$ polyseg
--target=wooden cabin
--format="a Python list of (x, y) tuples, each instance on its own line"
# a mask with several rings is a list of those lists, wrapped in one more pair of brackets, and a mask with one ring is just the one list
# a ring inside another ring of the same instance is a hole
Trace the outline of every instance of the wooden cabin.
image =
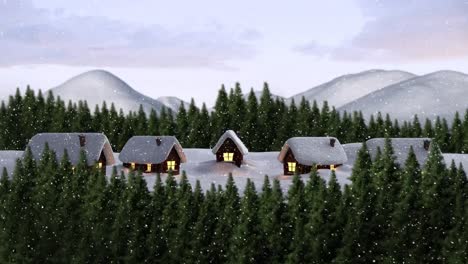
[(78, 165), (80, 158), (80, 154), (83, 150), (86, 155), (87, 163), (90, 168), (95, 167), (101, 169), (104, 174), (106, 171), (106, 166), (114, 165), (115, 161), (112, 148), (107, 137), (102, 133), (40, 133), (32, 137), (28, 144), (33, 156), (36, 160), (40, 160), (44, 151), (46, 144), (56, 155), (58, 163), (61, 161), (66, 150), (72, 166)]
[[(390, 138), (394, 154), (396, 159), (396, 163), (400, 165), (400, 166), (404, 166), (409, 153), (410, 148), (412, 147), (418, 161), (421, 166), (425, 164), (430, 150), (431, 142), (431, 138)], [(385, 144), (385, 138), (373, 138), (366, 141), (366, 144), (372, 159), (374, 160), (377, 154), (377, 150), (380, 149), (383, 153)]]
[(317, 169), (327, 169), (334, 170), (347, 161), (347, 156), (340, 142), (335, 137), (295, 137), (287, 140), (284, 145), (277, 159), (283, 164), (284, 175), (292, 175), (296, 173), (303, 174), (310, 173), (312, 166), (316, 166)]
[(173, 136), (134, 136), (128, 140), (118, 157), (122, 162), (124, 167), (134, 170), (141, 171), (145, 173), (165, 173), (172, 172), (173, 175), (178, 175), (180, 172), (180, 164), (186, 162), (186, 157), (178, 140)]
[(243, 161), (244, 156), (248, 154), (248, 150), (246, 147), (234, 131), (228, 129), (220, 138), (213, 149), (212, 148), (212, 153), (216, 155), (217, 162), (229, 162), (234, 164), (239, 167), (240, 167)]

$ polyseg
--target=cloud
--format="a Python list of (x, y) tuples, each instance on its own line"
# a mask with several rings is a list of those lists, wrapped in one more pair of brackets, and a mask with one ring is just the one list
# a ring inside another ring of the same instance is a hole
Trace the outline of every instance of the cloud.
[(158, 25), (144, 26), (109, 19), (104, 17), (90, 16), (64, 15), (62, 10), (51, 10), (38, 8), (34, 6), (31, 0), (3, 0), (0, 4), (0, 49), (3, 53), (0, 57), (0, 66), (26, 65), (33, 64), (56, 64), (90, 66), (145, 67), (195, 67), (228, 68), (226, 61), (233, 59), (250, 58), (256, 53), (252, 41), (261, 35), (253, 29), (230, 29), (217, 24), (200, 30), (168, 30)]
[(406, 1), (400, 0), (388, 1), (360, 0), (358, 2), (367, 21), (361, 32), (351, 39), (336, 46), (330, 46), (322, 47), (315, 42), (310, 43), (296, 47), (294, 50), (307, 54), (345, 61), (397, 61), (401, 62), (412, 61), (439, 60), (464, 57), (468, 57), (468, 6), (468, 0), (448, 0), (444, 1), (434, 0), (418, 0)]

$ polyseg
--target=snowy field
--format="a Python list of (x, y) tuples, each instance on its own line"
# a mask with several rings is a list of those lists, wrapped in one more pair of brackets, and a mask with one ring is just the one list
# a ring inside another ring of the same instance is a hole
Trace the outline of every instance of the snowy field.
[[(286, 191), (292, 182), (292, 176), (287, 176), (283, 174), (283, 165), (277, 159), (279, 152), (251, 152), (244, 157), (244, 163), (240, 168), (230, 163), (216, 162), (215, 158), (210, 149), (183, 149), (187, 159), (187, 163), (181, 163), (181, 171), (186, 171), (188, 179), (193, 186), (195, 186), (196, 181), (199, 180), (203, 189), (208, 190), (212, 184), (224, 186), (226, 183), (229, 173), (232, 173), (237, 186), (240, 192), (243, 192), (247, 179), (250, 178), (255, 184), (256, 188), (260, 191), (264, 180), (264, 176), (267, 174), (271, 181), (276, 178), (280, 180), (282, 189)], [(0, 168), (6, 167), (11, 176), (14, 169), (16, 159), (21, 158), (23, 151), (0, 151)], [(336, 170), (338, 181), (342, 185), (349, 183), (349, 178), (352, 168), (351, 164), (345, 164)], [(149, 190), (152, 190), (156, 179), (156, 174), (152, 173), (143, 173), (144, 178), (147, 182)], [(117, 162), (115, 166), (119, 172), (123, 170), (126, 175), (129, 169), (124, 168), (118, 158), (118, 153), (113, 153)], [(320, 176), (327, 181), (330, 177), (330, 170), (319, 170)], [(106, 168), (106, 173), (108, 177), (112, 174), (113, 165)], [(309, 174), (302, 175), (304, 181), (308, 180)], [(161, 177), (164, 181), (168, 174), (162, 174)], [(180, 180), (180, 174), (175, 178)]]
[[(216, 162), (215, 158), (210, 149), (183, 149), (187, 158), (187, 163), (181, 163), (181, 171), (186, 171), (189, 182), (194, 186), (197, 180), (199, 180), (203, 189), (208, 190), (213, 182), (216, 186), (220, 185), (224, 187), (226, 183), (229, 173), (232, 173), (237, 186), (242, 193), (249, 177), (255, 184), (258, 191), (260, 191), (263, 184), (264, 176), (267, 174), (271, 182), (274, 178), (280, 180), (281, 186), (284, 191), (287, 191), (292, 181), (292, 176), (283, 175), (283, 166), (277, 159), (279, 152), (250, 152), (244, 159), (244, 163), (240, 168), (230, 163)], [(362, 145), (361, 143), (353, 143), (349, 144), (344, 144), (343, 147), (348, 157), (348, 162), (342, 166), (337, 168), (336, 173), (338, 181), (342, 186), (350, 183), (349, 177), (351, 173), (356, 154)], [(0, 151), (0, 169), (7, 168), (9, 174), (12, 175), (16, 160), (22, 157), (23, 151)], [(462, 163), (464, 168), (468, 168), (468, 154), (442, 154), (448, 167), (453, 159), (456, 164)], [(144, 178), (147, 182), (149, 190), (153, 190), (156, 177), (155, 173), (143, 173)], [(117, 163), (115, 166), (119, 172), (123, 170), (126, 175), (129, 169), (123, 168), (118, 158), (118, 153), (114, 153)], [(319, 174), (326, 182), (330, 177), (330, 170), (319, 170)], [(107, 177), (111, 176), (113, 166), (107, 166)], [(304, 181), (308, 180), (309, 176), (308, 174), (301, 175)], [(164, 181), (168, 174), (162, 174), (160, 178)], [(180, 174), (174, 178), (180, 179)]]
[[(229, 173), (232, 173), (233, 177), (241, 193), (243, 191), (248, 177), (253, 181), (258, 191), (261, 191), (265, 175), (269, 176), (271, 182), (275, 178), (280, 180), (282, 189), (286, 191), (292, 182), (292, 176), (287, 176), (283, 174), (283, 165), (277, 159), (279, 152), (250, 152), (244, 159), (244, 163), (240, 168), (230, 163), (216, 162), (215, 158), (210, 149), (189, 149), (185, 148), (184, 152), (187, 158), (187, 163), (181, 163), (181, 171), (186, 171), (189, 182), (194, 186), (197, 180), (199, 180), (203, 189), (208, 190), (212, 184), (225, 186)], [(336, 172), (339, 183), (343, 185), (348, 183), (351, 170), (351, 166), (347, 164), (338, 168)], [(152, 190), (157, 176), (153, 173), (142, 173), (147, 182), (149, 190)], [(319, 170), (319, 173), (322, 178), (328, 181), (330, 174), (330, 170)], [(116, 164), (118, 171), (123, 171), (128, 174), (128, 169), (122, 167), (122, 164)], [(107, 167), (107, 174), (110, 175), (113, 167)], [(302, 178), (307, 181), (309, 174), (303, 174)], [(162, 174), (161, 177), (164, 181), (168, 174)], [(115, 153), (116, 160), (118, 160), (118, 153)], [(175, 178), (180, 180), (180, 174)]]

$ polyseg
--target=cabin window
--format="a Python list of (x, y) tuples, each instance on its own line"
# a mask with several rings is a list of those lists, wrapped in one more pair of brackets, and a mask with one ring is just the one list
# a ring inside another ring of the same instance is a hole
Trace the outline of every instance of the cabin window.
[(330, 165), (330, 170), (335, 171), (336, 169), (335, 165)]
[(134, 171), (135, 167), (135, 163), (131, 163), (131, 169), (133, 169)]
[(147, 172), (151, 172), (152, 168), (152, 164), (147, 164), (146, 172), (147, 170)]
[(167, 161), (167, 170), (170, 171), (175, 171), (175, 167), (176, 165), (175, 161)]
[(103, 163), (102, 162), (98, 162), (97, 164), (97, 168), (101, 169), (103, 167)]
[(225, 161), (230, 162), (234, 161), (233, 160), (234, 153), (223, 153), (224, 162)]
[(288, 162), (288, 171), (291, 172), (295, 172), (296, 170), (296, 162)]

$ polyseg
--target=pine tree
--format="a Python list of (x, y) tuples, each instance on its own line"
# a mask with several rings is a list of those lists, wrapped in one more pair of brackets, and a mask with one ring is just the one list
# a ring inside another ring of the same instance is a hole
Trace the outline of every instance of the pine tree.
[(438, 146), (437, 141), (432, 141), (431, 150), (422, 171), (422, 199), (423, 213), (425, 216), (422, 221), (422, 228), (423, 232), (419, 243), (422, 245), (425, 252), (422, 261), (431, 262), (441, 261), (442, 256), (441, 252), (442, 244), (449, 220), (451, 216), (449, 213), (450, 209), (449, 202), (446, 196), (448, 190), (446, 183), (449, 181), (442, 155)]
[(228, 258), (228, 263), (257, 263), (261, 256), (261, 237), (259, 220), (258, 215), (259, 203), (254, 184), (250, 179), (247, 179), (245, 190), (241, 201), (239, 221), (235, 228), (232, 236), (230, 246)]
[(265, 176), (261, 194), (260, 195), (260, 205), (258, 214), (259, 214), (261, 233), (261, 240), (262, 250), (260, 251), (262, 254), (258, 262), (267, 263), (284, 263), (284, 254), (286, 253), (286, 249), (288, 245), (284, 238), (290, 237), (283, 223), (287, 223), (286, 206), (280, 185), (279, 179), (274, 179), (272, 188), (268, 176)]
[(146, 135), (148, 128), (148, 122), (145, 111), (144, 110), (142, 105), (140, 103), (139, 109), (137, 113), (135, 122), (136, 122), (135, 134), (138, 135)]
[(297, 122), (301, 123), (304, 121), (299, 121), (297, 117), (298, 115), (298, 111), (295, 104), (294, 99), (291, 99), (291, 102), (288, 111), (283, 114), (282, 120), (280, 123), (282, 124), (278, 132), (275, 140), (274, 145), (277, 148), (281, 148), (285, 141), (291, 137), (300, 135), (300, 133), (297, 128), (298, 126)]
[[(189, 120), (188, 121), (186, 109), (185, 108), (184, 103), (181, 103), (177, 113), (176, 119), (177, 129), (177, 137), (182, 146), (192, 147), (193, 146), (190, 141), (191, 140), (186, 138), (190, 133)], [(193, 121), (194, 120), (190, 120), (192, 123)], [(192, 97), (192, 101), (193, 103), (193, 99)]]
[(398, 263), (418, 263), (424, 253), (419, 246), (418, 241), (421, 235), (421, 219), (424, 217), (422, 213), (421, 192), (421, 171), (416, 156), (412, 147), (410, 148), (403, 172), (403, 182), (399, 198), (394, 211), (391, 224), (391, 233), (384, 245), (387, 250), (387, 261)]
[(241, 134), (244, 142), (246, 146), (249, 146), (249, 149), (256, 150), (258, 149), (258, 138), (259, 138), (257, 125), (258, 123), (258, 103), (257, 98), (252, 88), (248, 96), (246, 108), (245, 120), (241, 129)]
[(230, 247), (230, 243), (229, 239), (232, 235), (235, 227), (238, 223), (239, 219), (239, 211), (240, 201), (238, 191), (233, 179), (232, 174), (229, 174), (226, 185), (225, 190), (222, 194), (222, 200), (220, 205), (219, 205), (222, 211), (218, 223), (216, 227), (215, 234), (211, 246), (213, 250), (212, 254), (214, 263), (221, 263), (227, 261), (228, 253), (227, 251)]
[(375, 216), (372, 220), (377, 227), (374, 234), (375, 245), (374, 254), (378, 255), (381, 262), (382, 258), (389, 253), (381, 246), (385, 241), (391, 232), (389, 229), (391, 225), (393, 215), (401, 188), (401, 184), (399, 168), (398, 164), (397, 164), (390, 138), (386, 138), (382, 155), (379, 158), (374, 164), (378, 164), (378, 168), (374, 168), (375, 176), (374, 186), (376, 193)]
[(5, 223), (5, 228), (8, 232), (6, 239), (2, 239), (4, 245), (1, 252), (2, 262), (9, 262), (32, 263), (36, 256), (36, 248), (39, 241), (36, 233), (34, 229), (34, 224), (36, 213), (33, 206), (34, 202), (33, 198), (35, 185), (35, 180), (37, 177), (37, 169), (30, 148), (27, 148), (23, 161), (18, 160), (16, 165), (11, 184), (11, 192), (6, 203), (6, 213), (9, 217)]
[[(303, 96), (297, 110), (293, 97), (290, 104), (287, 118), (294, 119), (287, 123), (283, 123), (283, 130), (290, 130), (289, 134), (287, 138), (283, 139), (283, 141), (291, 136), (289, 135), (296, 136), (306, 136), (310, 134), (311, 130), (311, 110), (309, 102)], [(287, 119), (282, 121), (288, 121)]]
[(231, 118), (229, 114), (229, 104), (228, 97), (225, 88), (223, 84), (220, 90), (219, 90), (214, 109), (216, 109), (212, 116), (213, 120), (213, 132), (211, 140), (212, 145), (214, 145), (222, 134), (229, 129), (230, 121)]
[(148, 121), (148, 129), (147, 134), (150, 135), (159, 135), (159, 120), (155, 110), (153, 109), (151, 109), (151, 110)]
[(276, 124), (274, 122), (274, 113), (275, 109), (274, 109), (270, 91), (267, 83), (265, 83), (260, 100), (258, 111), (258, 130), (263, 132), (258, 139), (258, 151), (268, 151), (272, 147), (272, 143), (275, 137), (274, 129), (273, 129)]
[(152, 198), (150, 206), (150, 211), (151, 219), (150, 230), (147, 239), (148, 249), (149, 253), (146, 262), (157, 262), (161, 258), (164, 248), (162, 224), (162, 215), (164, 210), (166, 199), (165, 189), (162, 183), (160, 174), (157, 174), (155, 184), (153, 188)]
[(421, 124), (417, 115), (415, 115), (413, 119), (412, 128), (412, 137), (420, 137), (422, 133)]
[(194, 123), (192, 132), (194, 132), (192, 136), (192, 140), (193, 147), (202, 148), (206, 148), (210, 147), (211, 133), (212, 133), (211, 129), (212, 129), (211, 123), (210, 116), (206, 107), (205, 103), (203, 103), (201, 111)]
[(314, 165), (309, 180), (305, 189), (306, 198), (305, 199), (308, 206), (306, 211), (308, 212), (305, 233), (305, 240), (309, 247), (309, 251), (304, 260), (309, 263), (321, 262), (322, 252), (322, 248), (327, 239), (327, 234), (324, 233), (325, 217), (325, 204), (327, 195), (326, 190), (326, 182), (318, 175)]
[(453, 153), (461, 153), (463, 149), (463, 142), (465, 137), (464, 133), (465, 133), (463, 128), (462, 121), (460, 120), (458, 112), (456, 112), (455, 115), (452, 125), (450, 137), (450, 143), (449, 148), (448, 150)]
[(219, 216), (219, 212), (217, 192), (214, 184), (211, 184), (210, 190), (206, 192), (206, 197), (203, 201), (196, 223), (194, 225), (193, 238), (190, 245), (191, 251), (191, 256), (188, 262), (199, 263), (212, 263), (214, 257), (213, 254), (213, 250), (210, 244), (215, 234), (216, 223)]
[(343, 230), (343, 224), (345, 223), (340, 214), (340, 210), (342, 207), (342, 193), (334, 171), (332, 171), (328, 182), (326, 199), (323, 204), (324, 220), (324, 225), (322, 228), (321, 233), (323, 237), (319, 260), (326, 263), (332, 262), (336, 255), (341, 243)]
[(344, 228), (343, 239), (343, 245), (340, 249), (337, 258), (336, 262), (361, 263), (371, 263), (376, 260), (372, 252), (374, 246), (373, 242), (370, 238), (372, 233), (375, 229), (372, 222), (374, 211), (375, 196), (370, 177), (370, 168), (372, 164), (369, 152), (365, 143), (363, 145), (358, 154), (351, 176), (352, 186), (350, 192), (351, 198), (350, 205), (348, 209), (348, 220)]
[(246, 113), (246, 103), (243, 97), (242, 91), (239, 83), (236, 83), (232, 94), (229, 99), (229, 115), (231, 118), (229, 125), (229, 128), (237, 132), (239, 132), (241, 128), (242, 128), (245, 121)]
[[(125, 203), (122, 203), (120, 214), (121, 212), (127, 216), (127, 228), (128, 232), (126, 236), (128, 240), (127, 250), (125, 258), (125, 262), (130, 263), (140, 263), (144, 261), (149, 254), (146, 242), (149, 231), (151, 217), (149, 207), (151, 201), (149, 192), (145, 181), (140, 173), (135, 174), (137, 175), (128, 178), (128, 183), (127, 188), (124, 193)], [(132, 216), (130, 220), (128, 216)]]

